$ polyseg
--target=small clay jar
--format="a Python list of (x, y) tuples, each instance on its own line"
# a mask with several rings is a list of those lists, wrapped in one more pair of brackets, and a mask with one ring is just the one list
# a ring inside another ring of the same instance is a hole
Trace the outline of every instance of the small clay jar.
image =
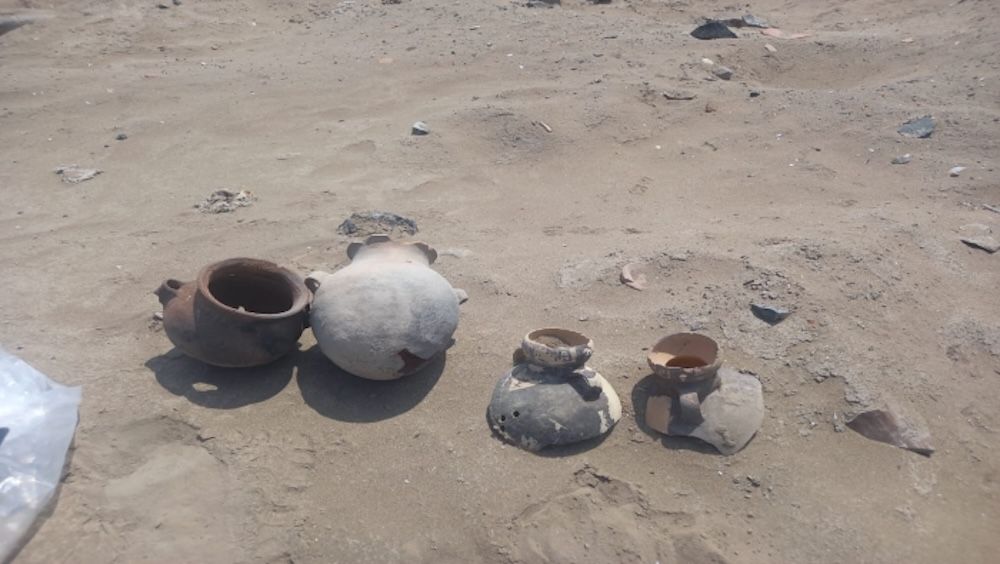
[(731, 455), (744, 448), (760, 428), (763, 420), (764, 408), (761, 382), (754, 376), (722, 367), (718, 344), (707, 336), (689, 333), (679, 333), (662, 339), (655, 344), (647, 358), (648, 362), (654, 373), (653, 382), (646, 402), (644, 419), (648, 427), (665, 435), (694, 437), (711, 444), (724, 455)]
[(247, 258), (234, 258), (211, 264), (203, 268), (195, 281), (184, 283), (174, 279), (167, 279), (155, 292), (164, 308), (163, 325), (168, 338), (182, 352), (205, 363), (222, 367), (249, 367), (270, 363), (295, 349), (299, 337), (307, 325), (311, 294), (299, 275), (270, 262)]
[(616, 392), (601, 375), (586, 365), (593, 353), (593, 342), (585, 335), (564, 329), (547, 328), (533, 331), (524, 337), (521, 346), (513, 355), (513, 368), (502, 377), (495, 388), (487, 415), (491, 427), (502, 438), (524, 449), (534, 451), (550, 446), (565, 445), (598, 437), (609, 432), (621, 417), (621, 404)]
[(680, 408), (679, 419), (687, 423), (696, 423), (702, 420), (700, 404), (703, 399), (721, 385), (717, 374), (722, 364), (717, 343), (709, 337), (693, 333), (678, 333), (663, 338), (654, 345), (647, 357), (648, 365), (658, 377), (656, 395), (670, 395), (678, 400)]
[(397, 242), (384, 235), (372, 235), (362, 243), (352, 243), (346, 251), (352, 263), (333, 273), (314, 272), (305, 281), (315, 294), (311, 315), (311, 325), (320, 349), (335, 364), (347, 372), (366, 379), (381, 380), (397, 379), (421, 370), (450, 346), (459, 320), (459, 295), (446, 279), (430, 267), (437, 257), (436, 251), (423, 242)]

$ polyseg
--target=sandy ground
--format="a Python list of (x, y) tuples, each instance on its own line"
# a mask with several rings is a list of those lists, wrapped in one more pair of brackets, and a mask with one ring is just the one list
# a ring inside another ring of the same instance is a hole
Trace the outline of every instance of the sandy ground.
[[(1000, 43), (994, 1), (889, 0), (720, 2), (617, 0), (603, 6), (568, 0), (557, 8), (528, 8), (521, 2), (193, 0), (159, 9), (155, 1), (1, 1), (6, 14), (33, 8), (53, 17), (0, 35), (0, 262), (0, 344), (59, 381), (84, 387), (80, 423), (58, 504), (17, 558), (17, 562), (993, 562), (1000, 547), (1000, 257), (961, 244), (964, 231), (1000, 230), (1000, 216), (981, 206), (1000, 205)], [(350, 213), (375, 208), (415, 218), (420, 239), (446, 251), (435, 267), (469, 295), (452, 350), (428, 371), (395, 383), (370, 383), (340, 373), (321, 355), (307, 331), (298, 352), (268, 368), (241, 371), (209, 369), (176, 353), (152, 316), (160, 307), (152, 291), (166, 278), (190, 279), (208, 262), (235, 256), (265, 257), (303, 273), (344, 263), (347, 239), (335, 229)], [(547, 325), (587, 332), (597, 343), (592, 365), (618, 389), (627, 413), (612, 434), (593, 448), (534, 455), (498, 442), (485, 424), (486, 403), (523, 333)], [(667, 333), (693, 328), (719, 339), (728, 366), (754, 371), (764, 384), (767, 413), (762, 430), (742, 453), (725, 458), (691, 440), (661, 439), (636, 421), (633, 394), (647, 374), (644, 349)], [(938, 450), (930, 459), (834, 428), (843, 412), (887, 400), (923, 417)], [(748, 11), (806, 39), (779, 39), (741, 28), (734, 40), (698, 41), (687, 34), (702, 18), (737, 16)], [(258, 202), (229, 214), (203, 214), (192, 207), (219, 188), (254, 191)], [(634, 260), (649, 264), (650, 288), (639, 293), (618, 283), (619, 267)], [(763, 298), (796, 310), (773, 328), (751, 316), (748, 304)], [(909, 140), (895, 131), (905, 120), (929, 114), (938, 122), (931, 138)], [(93, 180), (67, 185), (52, 170), (71, 163), (104, 170)], [(734, 70), (731, 81), (715, 80), (699, 61), (707, 57)], [(429, 124), (430, 136), (409, 135), (416, 119)], [(666, 90), (689, 91), (694, 100), (666, 100)], [(909, 152), (911, 164), (889, 164)]]

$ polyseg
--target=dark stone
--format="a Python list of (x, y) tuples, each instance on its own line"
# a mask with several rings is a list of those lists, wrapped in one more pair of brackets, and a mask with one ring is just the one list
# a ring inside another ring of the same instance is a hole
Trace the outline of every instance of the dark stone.
[(760, 319), (772, 325), (779, 323), (789, 316), (791, 312), (786, 309), (760, 304), (751, 304), (751, 310), (754, 315)]
[(127, 134), (123, 133), (120, 133), (116, 135), (116, 140), (121, 141), (123, 141), (127, 139), (128, 138)]
[(340, 224), (336, 230), (341, 234), (351, 236), (366, 236), (376, 234), (393, 234), (396, 230), (411, 235), (416, 234), (418, 230), (416, 221), (394, 213), (379, 211), (356, 212)]
[(917, 138), (927, 138), (935, 131), (935, 123), (932, 116), (928, 116), (930, 115), (910, 120), (906, 122), (898, 128), (897, 132), (906, 137)]
[(698, 39), (703, 40), (730, 38), (737, 38), (737, 35), (730, 30), (724, 23), (715, 20), (711, 20), (693, 30), (690, 35)]
[(759, 97), (761, 94), (761, 92), (757, 90), (753, 90), (749, 92), (749, 97), (754, 98)]

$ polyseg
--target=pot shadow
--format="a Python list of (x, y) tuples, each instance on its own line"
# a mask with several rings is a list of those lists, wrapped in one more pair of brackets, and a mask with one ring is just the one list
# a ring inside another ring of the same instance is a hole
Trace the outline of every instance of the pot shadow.
[(632, 390), (631, 396), (636, 426), (644, 433), (655, 440), (657, 440), (665, 447), (672, 450), (689, 450), (705, 454), (721, 454), (713, 446), (699, 439), (693, 437), (673, 436), (668, 436), (648, 427), (645, 420), (646, 403), (651, 391), (657, 390), (658, 384), (658, 377), (654, 374), (650, 374), (638, 381)]
[(446, 366), (446, 353), (440, 354), (419, 372), (396, 380), (384, 381), (369, 380), (349, 374), (330, 361), (317, 345), (298, 354), (298, 383), (304, 402), (322, 416), (341, 421), (366, 423), (384, 420), (403, 414), (418, 405), (428, 394), (440, 378)]
[(145, 364), (155, 375), (157, 381), (163, 388), (200, 406), (217, 409), (233, 409), (264, 401), (278, 394), (289, 382), (295, 366), (295, 352), (264, 366), (244, 368), (224, 368), (211, 366), (185, 355), (176, 348), (164, 354), (150, 359)]

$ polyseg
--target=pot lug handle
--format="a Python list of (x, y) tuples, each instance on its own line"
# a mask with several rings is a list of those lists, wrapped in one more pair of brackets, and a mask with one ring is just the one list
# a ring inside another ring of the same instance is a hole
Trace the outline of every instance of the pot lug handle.
[(468, 294), (465, 290), (461, 289), (454, 288), (453, 290), (460, 304), (462, 304), (469, 300)]
[(703, 418), (700, 407), (700, 398), (697, 390), (692, 391), (679, 394), (679, 404), (681, 409), (680, 418), (682, 422), (695, 424), (701, 422)]
[(177, 296), (179, 291), (185, 284), (175, 279), (170, 278), (164, 281), (154, 292), (158, 297), (161, 305), (166, 305), (171, 300)]
[(305, 278), (305, 284), (310, 291), (314, 294), (318, 291), (323, 282), (331, 274), (321, 271), (314, 271)]

